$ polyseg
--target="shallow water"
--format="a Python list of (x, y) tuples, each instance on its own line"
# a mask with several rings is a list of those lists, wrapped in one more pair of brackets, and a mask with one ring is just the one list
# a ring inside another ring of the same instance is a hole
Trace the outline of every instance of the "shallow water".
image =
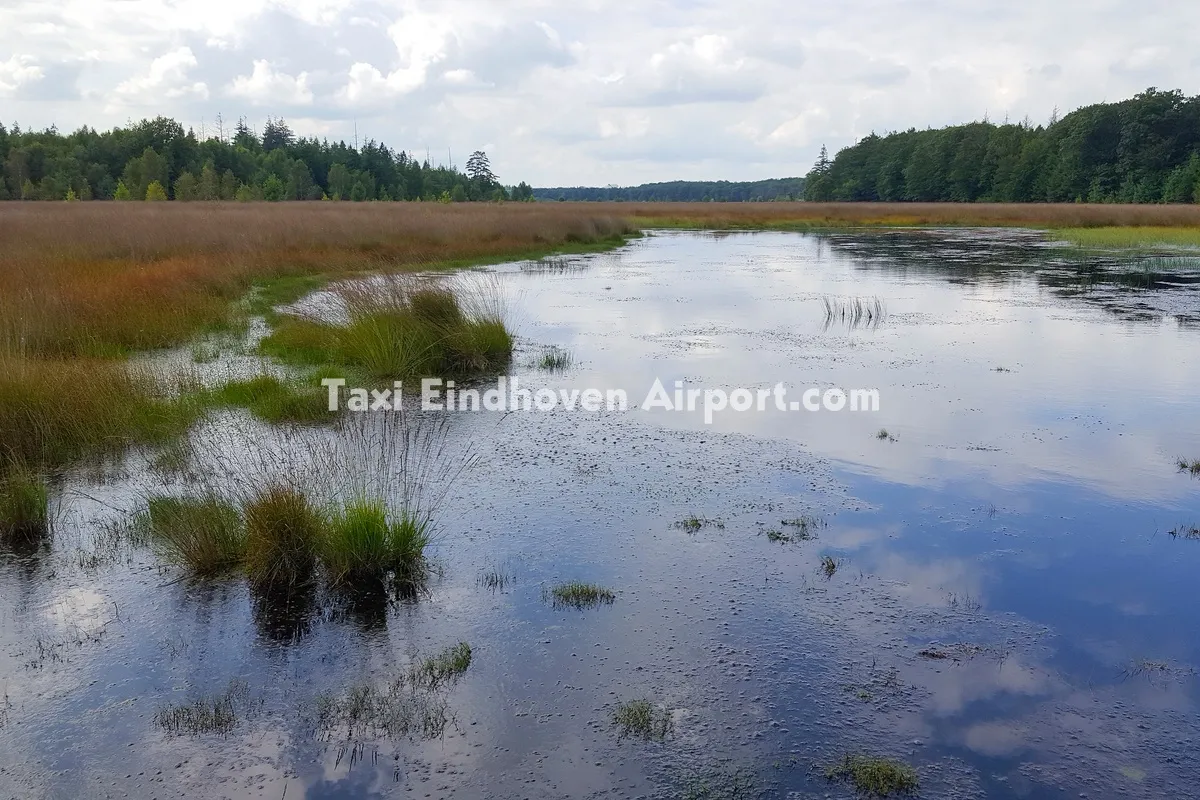
[[(450, 452), (480, 457), (442, 504), (437, 554), (445, 572), (422, 600), (355, 614), (321, 602), (288, 621), (257, 605), (240, 581), (193, 587), (143, 548), (107, 544), (106, 524), (129, 515), (149, 490), (185, 491), (187, 478), (149, 469), (139, 453), (106, 477), (82, 473), (60, 491), (53, 541), (31, 553), (0, 555), (0, 797), (677, 797), (709, 785), (747, 783), (768, 797), (853, 797), (852, 789), (825, 781), (823, 767), (849, 751), (901, 758), (918, 768), (922, 797), (1188, 797), (1197, 785), (1198, 541), (1170, 536), (1174, 527), (1200, 524), (1200, 479), (1176, 471), (1176, 457), (1200, 458), (1198, 290), (1186, 263), (1137, 287), (1119, 276), (1138, 270), (1111, 258), (1073, 259), (1029, 232), (960, 230), (851, 233), (655, 234), (612, 254), (499, 267), (464, 279), (501, 280), (512, 300), (523, 344), (513, 372), (531, 388), (625, 388), (633, 408), (627, 412), (405, 413), (407, 418), (444, 416)], [(416, 653), (427, 654), (461, 640), (472, 644), (475, 660), (460, 683), (444, 695), (455, 720), (435, 739), (323, 732), (314, 722), (317, 696), (367, 682), (383, 684)], [(878, 389), (879, 411), (722, 411), (706, 426), (702, 413), (636, 409), (657, 377), (666, 387)], [(214, 463), (246, 479), (310, 460), (334, 431), (284, 432), (224, 414), (194, 434), (199, 472)], [(249, 696), (229, 733), (174, 736), (153, 724), (157, 710), (221, 693), (238, 678)], [(673, 711), (674, 733), (664, 743), (620, 739), (610, 720), (616, 702), (645, 697)], [(578, 612), (543, 603), (543, 588), (569, 578), (596, 581), (618, 592), (615, 604)], [(887, 316), (867, 326), (827, 322), (823, 299), (879, 298)], [(351, 421), (361, 446), (393, 436), (396, 419), (373, 413)], [(765, 534), (807, 514), (824, 520), (812, 541), (776, 542)], [(554, 375), (531, 366), (547, 343), (569, 349), (575, 365)], [(690, 533), (673, 525), (690, 515), (722, 521)], [(512, 579), (496, 592), (479, 577), (496, 568)]]

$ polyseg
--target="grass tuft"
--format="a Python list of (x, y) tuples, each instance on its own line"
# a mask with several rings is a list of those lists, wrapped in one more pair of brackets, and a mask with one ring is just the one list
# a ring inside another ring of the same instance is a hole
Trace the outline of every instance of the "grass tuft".
[(710, 519), (692, 514), (683, 519), (673, 523), (673, 527), (683, 530), (689, 533), (695, 533), (706, 527), (713, 527), (719, 529), (725, 529), (725, 523), (719, 519)]
[(658, 708), (648, 700), (639, 699), (620, 703), (613, 712), (613, 723), (620, 728), (620, 738), (631, 737), (660, 741), (665, 740), (674, 727), (671, 713), (664, 708)]
[(147, 517), (151, 538), (169, 559), (185, 567), (196, 577), (212, 577), (238, 569), (243, 565), (246, 557), (246, 531), (241, 514), (236, 507), (213, 494), (191, 498), (151, 497)]
[(612, 605), (616, 599), (615, 593), (598, 585), (579, 581), (571, 581), (553, 587), (544, 593), (544, 598), (548, 597), (552, 603), (554, 607), (566, 606), (581, 610), (604, 604)]
[(409, 678), (412, 686), (432, 690), (444, 685), (454, 683), (465, 673), (472, 663), (473, 651), (467, 642), (461, 642), (434, 655), (418, 661), (411, 668)]
[(1194, 476), (1200, 476), (1200, 459), (1195, 459), (1191, 460), (1180, 458), (1177, 461), (1177, 467), (1180, 472), (1187, 472)]
[(199, 699), (185, 705), (171, 706), (159, 710), (154, 717), (154, 725), (172, 735), (191, 735), (216, 734), (226, 736), (234, 730), (240, 718), (248, 711), (250, 706), (249, 687), (243, 680), (234, 679), (223, 693), (209, 698)]
[(266, 489), (252, 498), (245, 508), (246, 538), (246, 566), (252, 585), (259, 591), (288, 594), (311, 585), (315, 570), (318, 545), (323, 532), (323, 521), (319, 512), (304, 493), (294, 488), (280, 485)]
[(44, 478), (39, 474), (22, 467), (13, 467), (5, 477), (0, 477), (0, 539), (34, 543), (46, 535), (49, 524), (49, 488)]
[(424, 552), (430, 540), (427, 530), (428, 523), (405, 514), (393, 515), (383, 501), (361, 498), (352, 501), (333, 515), (321, 542), (321, 558), (332, 586), (341, 589), (368, 589), (384, 586), (390, 579), (397, 590), (407, 592), (423, 585), (429, 574), (429, 565)]
[(303, 423), (327, 420), (333, 416), (328, 410), (327, 391), (315, 381), (310, 386), (283, 381), (273, 375), (261, 375), (250, 379), (228, 383), (215, 392), (215, 400), (218, 404), (245, 408), (259, 418), (272, 423), (292, 422)]
[(913, 768), (901, 762), (893, 760), (852, 754), (848, 754), (839, 762), (827, 768), (825, 775), (829, 781), (848, 781), (860, 794), (872, 797), (886, 797), (899, 794), (911, 794), (916, 792), (918, 787), (918, 776)]
[(536, 363), (539, 368), (551, 372), (561, 372), (570, 369), (574, 363), (574, 357), (571, 352), (555, 345), (549, 345), (542, 348)]

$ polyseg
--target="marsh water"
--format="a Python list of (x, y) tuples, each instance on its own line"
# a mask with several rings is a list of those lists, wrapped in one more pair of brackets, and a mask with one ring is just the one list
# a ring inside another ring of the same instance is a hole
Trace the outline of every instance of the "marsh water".
[[(1200, 275), (1186, 257), (1131, 264), (1114, 256), (1073, 254), (1032, 232), (956, 230), (795, 233), (655, 233), (612, 253), (506, 265), (465, 277), (503, 285), (521, 341), (512, 371), (529, 388), (625, 388), (630, 410), (517, 412), (365, 414), (351, 423), (384, 438), (405, 422), (440, 416), (449, 457), (477, 456), (439, 505), (436, 555), (443, 572), (423, 596), (364, 611), (317, 602), (284, 618), (255, 602), (242, 580), (193, 585), (146, 547), (122, 545), (115, 531), (152, 491), (183, 493), (203, 462), (166, 470), (157, 454), (133, 452), (124, 463), (80, 471), (56, 489), (54, 535), (38, 548), (0, 554), (0, 797), (854, 797), (853, 787), (827, 781), (824, 768), (848, 752), (900, 759), (917, 768), (923, 798), (1196, 797), (1200, 647), (1200, 539), (1200, 479), (1178, 469), (1177, 459), (1200, 459)], [(414, 657), (463, 641), (474, 649), (470, 670), (444, 694), (445, 729), (390, 736), (315, 723), (319, 699), (385, 681)], [(698, 388), (878, 389), (878, 411), (720, 411), (707, 425), (701, 412), (638, 408), (655, 381)], [(229, 411), (193, 432), (193, 462), (224, 452), (223, 463), (258, 472), (279, 468), (334, 430), (273, 428)], [(237, 717), (219, 731), (173, 732), (155, 721), (161, 711), (225, 693), (237, 686)], [(663, 742), (622, 736), (611, 720), (618, 702), (644, 698), (672, 714), (673, 729)], [(547, 603), (545, 589), (563, 580), (593, 581), (616, 592), (615, 603), (582, 610)], [(855, 299), (878, 302), (884, 316), (857, 322), (825, 313)], [(570, 368), (549, 373), (536, 363), (547, 344), (572, 353)]]

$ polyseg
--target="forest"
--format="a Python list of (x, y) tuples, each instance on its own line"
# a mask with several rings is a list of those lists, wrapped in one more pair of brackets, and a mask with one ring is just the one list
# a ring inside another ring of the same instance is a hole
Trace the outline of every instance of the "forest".
[(533, 188), (534, 197), (539, 200), (643, 202), (732, 202), (794, 200), (804, 199), (805, 178), (782, 178), (748, 182), (712, 181), (676, 181), (644, 184), (636, 186)]
[(910, 130), (881, 136), (873, 133), (829, 159), (825, 149), (809, 174), (804, 198), (813, 201), (840, 201), (1174, 203), (1200, 203), (1200, 97), (1186, 97), (1179, 91), (1162, 91), (1151, 88), (1125, 101), (1085, 106), (1058, 119), (1056, 113), (1046, 125), (977, 122), (934, 130)]
[(240, 120), (228, 136), (200, 137), (172, 119), (160, 117), (104, 132), (85, 127), (64, 136), (55, 129), (36, 131), (0, 125), (0, 200), (321, 200), (533, 200), (532, 188), (524, 183), (505, 188), (493, 172), (485, 152), (472, 153), (463, 171), (451, 166), (434, 165), (370, 139), (360, 147), (296, 136), (283, 119), (269, 119), (260, 136)]

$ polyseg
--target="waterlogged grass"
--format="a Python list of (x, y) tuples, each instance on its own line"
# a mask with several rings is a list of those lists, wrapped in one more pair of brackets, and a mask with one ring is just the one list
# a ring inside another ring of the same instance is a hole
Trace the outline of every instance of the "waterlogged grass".
[(23, 467), (12, 467), (6, 476), (0, 477), (0, 540), (31, 542), (37, 541), (47, 533), (49, 522), (49, 488), (44, 477), (38, 473)]
[(876, 439), (882, 441), (895, 442), (898, 440), (886, 429), (880, 429), (875, 436)]
[(1193, 459), (1189, 461), (1188, 459), (1180, 458), (1176, 460), (1179, 472), (1186, 472), (1193, 476), (1200, 476), (1200, 459)]
[(1200, 526), (1192, 524), (1181, 524), (1167, 532), (1173, 538), (1180, 538), (1188, 540), (1200, 540)]
[(612, 605), (616, 599), (615, 593), (599, 585), (577, 581), (571, 581), (554, 586), (543, 592), (544, 599), (548, 599), (556, 608), (564, 606), (581, 610), (602, 605)]
[(835, 559), (827, 554), (821, 557), (819, 568), (820, 572), (824, 575), (827, 580), (832, 578), (841, 566), (843, 562), (839, 559)]
[(613, 724), (619, 728), (619, 738), (635, 737), (646, 740), (663, 741), (673, 732), (673, 721), (671, 713), (667, 709), (658, 707), (645, 698), (618, 703), (613, 713)]
[(187, 430), (202, 410), (187, 398), (167, 399), (149, 376), (133, 374), (124, 363), (92, 359), (60, 360), (5, 358), (0, 341), (0, 475), (17, 465), (52, 471), (87, 457), (116, 454), (131, 444), (150, 444), (168, 441)]
[(325, 528), (321, 514), (304, 493), (293, 487), (281, 485), (267, 489), (251, 499), (244, 509), (246, 528), (246, 568), (252, 584), (256, 589), (274, 594), (289, 594), (311, 586), (316, 569), (318, 546)]
[(882, 300), (877, 297), (868, 299), (858, 298), (833, 298), (827, 296), (822, 298), (824, 310), (824, 326), (827, 330), (835, 326), (844, 326), (851, 330), (876, 327), (886, 318), (886, 309)]
[(430, 568), (424, 552), (430, 541), (427, 520), (419, 519), (405, 513), (392, 513), (383, 501), (358, 497), (333, 514), (326, 532), (321, 538), (321, 558), (332, 586), (342, 590), (373, 589), (393, 580), (395, 590), (408, 594), (426, 583)]
[(445, 692), (452, 687), (470, 667), (473, 650), (463, 641), (430, 657), (415, 659), (408, 671), (381, 684), (363, 683), (339, 694), (325, 694), (318, 697), (316, 705), (316, 728), (327, 739), (341, 734), (348, 740), (367, 735), (385, 736), (390, 738), (415, 737), (433, 739), (441, 737), (452, 720)]
[(1191, 247), (1200, 248), (1200, 227), (1170, 227), (1150, 225), (1146, 226), (1062, 228), (1052, 231), (1051, 237), (1085, 248), (1126, 250), (1131, 249), (1149, 249), (1166, 247)]
[(807, 515), (800, 517), (781, 521), (782, 529), (769, 529), (764, 532), (770, 542), (789, 543), (814, 540), (818, 538), (817, 531), (822, 528), (827, 527), (827, 523), (815, 516)]
[(150, 497), (146, 519), (151, 539), (161, 552), (171, 561), (182, 565), (195, 577), (204, 578), (214, 577), (240, 569), (245, 562), (247, 550), (246, 528), (240, 510), (231, 503), (215, 495), (210, 494), (199, 497), (179, 498), (159, 496)]
[(245, 380), (229, 382), (212, 394), (212, 401), (219, 406), (244, 407), (257, 417), (271, 423), (309, 423), (331, 420), (334, 414), (328, 411), (328, 392), (317, 379), (286, 381), (271, 375), (263, 375)]
[(562, 372), (571, 368), (574, 363), (574, 357), (571, 352), (556, 345), (547, 345), (542, 348), (535, 362), (538, 368), (551, 372)]
[(274, 332), (260, 344), (262, 352), (289, 363), (343, 368), (363, 373), (370, 378), (389, 381), (426, 377), (467, 376), (501, 371), (511, 362), (514, 340), (505, 324), (499, 299), (486, 296), (486, 290), (439, 285), (402, 276), (391, 276), (369, 285), (342, 288), (341, 293), (349, 318), (344, 326), (286, 316), (278, 319)]
[(850, 783), (859, 794), (871, 797), (884, 797), (913, 794), (917, 791), (919, 783), (916, 771), (911, 767), (899, 761), (853, 754), (847, 754), (842, 760), (826, 769), (826, 778), (831, 781), (841, 781)]
[(228, 686), (225, 691), (212, 697), (198, 699), (186, 704), (169, 706), (156, 712), (153, 725), (170, 734), (198, 736), (208, 734), (226, 736), (234, 731), (239, 721), (254, 710), (247, 683), (236, 678)]
[(673, 523), (673, 527), (683, 530), (689, 533), (695, 533), (705, 528), (712, 527), (718, 529), (725, 529), (725, 523), (719, 519), (712, 519), (692, 514), (677, 522)]

